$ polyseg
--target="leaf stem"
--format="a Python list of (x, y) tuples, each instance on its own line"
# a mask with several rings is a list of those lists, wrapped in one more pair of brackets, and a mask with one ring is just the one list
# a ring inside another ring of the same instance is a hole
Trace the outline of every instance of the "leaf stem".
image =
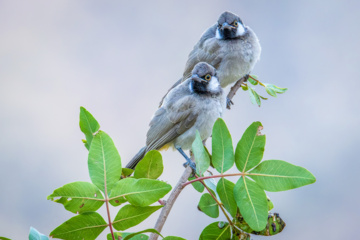
[(110, 214), (109, 205), (109, 200), (107, 196), (107, 190), (105, 187), (105, 192), (106, 198), (105, 200), (107, 212), (108, 220), (109, 224), (107, 225), (109, 226), (112, 237), (113, 240), (116, 240), (114, 234), (113, 230), (112, 225)]
[(242, 176), (249, 175), (253, 175), (255, 174), (247, 173), (240, 173), (242, 172), (238, 173), (226, 174), (214, 175), (202, 177), (199, 177), (190, 181), (187, 181), (187, 182), (183, 184), (183, 188), (184, 187), (192, 183), (197, 181), (201, 181), (205, 179), (217, 178), (233, 176)]
[[(200, 182), (206, 189), (212, 197), (216, 202), (220, 208), (227, 219), (227, 220), (231, 226), (234, 226), (234, 224), (229, 217), (226, 212), (224, 208), (223, 207), (222, 203), (218, 201), (218, 199), (213, 194), (207, 186), (203, 180), (199, 180)], [(195, 176), (197, 179), (201, 177), (198, 177), (195, 173)]]
[(265, 85), (258, 80), (254, 78), (250, 75), (249, 76), (249, 77), (260, 84), (261, 86), (266, 87)]

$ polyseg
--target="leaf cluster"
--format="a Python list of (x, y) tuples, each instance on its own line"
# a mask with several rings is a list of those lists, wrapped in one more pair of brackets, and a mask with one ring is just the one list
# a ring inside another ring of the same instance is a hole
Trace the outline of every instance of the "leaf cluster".
[[(189, 179), (195, 189), (201, 192), (206, 188), (211, 191), (202, 195), (198, 206), (200, 210), (210, 217), (215, 218), (219, 217), (219, 209), (224, 213), (229, 221), (224, 223), (218, 222), (212, 223), (203, 230), (199, 239), (245, 239), (249, 236), (243, 234), (243, 231), (250, 233), (270, 236), (281, 232), (285, 225), (284, 221), (277, 215), (268, 215), (273, 206), (272, 202), (267, 197), (265, 191), (274, 192), (283, 191), (296, 188), (316, 182), (315, 177), (306, 169), (281, 160), (268, 160), (262, 161), (265, 148), (266, 136), (261, 133), (263, 127), (260, 122), (254, 122), (248, 127), (234, 149), (231, 136), (225, 123), (222, 119), (218, 119), (213, 127), (212, 138), (212, 156), (203, 145), (198, 135), (192, 146), (192, 150), (194, 154), (197, 167), (197, 177)], [(219, 174), (204, 176), (210, 166), (213, 166)], [(227, 174), (226, 172), (235, 165), (239, 172)], [(237, 177), (235, 183), (224, 177)], [(209, 182), (213, 187), (208, 188)], [(217, 182), (213, 179), (221, 178)]]
[[(287, 90), (287, 88), (282, 88), (278, 87), (273, 84), (263, 83), (259, 81), (257, 76), (255, 75), (250, 75), (247, 80), (251, 85), (258, 85), (258, 84), (264, 87), (266, 91), (270, 96), (275, 97), (279, 94), (285, 93)], [(269, 98), (264, 97), (257, 93), (257, 91), (253, 88), (247, 84), (246, 83), (241, 86), (243, 91), (248, 91), (250, 98), (251, 102), (255, 105), (261, 106), (261, 99), (266, 100)]]
[[(63, 239), (96, 239), (105, 228), (109, 227), (112, 233), (108, 235), (108, 239), (114, 239), (120, 236), (124, 239), (140, 239), (142, 232), (153, 232), (159, 234), (155, 229), (147, 229), (139, 233), (113, 232), (112, 227), (119, 231), (124, 231), (142, 222), (154, 212), (163, 207), (162, 205), (152, 205), (167, 194), (171, 189), (170, 185), (160, 180), (156, 180), (162, 173), (163, 168), (161, 154), (156, 151), (152, 151), (147, 154), (134, 173), (134, 177), (127, 177), (132, 171), (129, 169), (122, 168), (121, 158), (110, 136), (103, 131), (99, 130), (100, 126), (96, 120), (85, 108), (81, 107), (80, 112), (80, 129), (85, 135), (86, 140), (83, 140), (85, 147), (89, 150), (88, 157), (88, 168), (91, 182), (73, 182), (56, 189), (53, 193), (48, 196), (48, 199), (63, 205), (65, 209), (78, 215), (71, 218), (53, 230), (50, 234), (51, 237)], [(111, 205), (115, 207), (122, 205), (114, 219), (111, 221), (109, 207)], [(96, 211), (105, 204), (108, 216), (108, 222)]]

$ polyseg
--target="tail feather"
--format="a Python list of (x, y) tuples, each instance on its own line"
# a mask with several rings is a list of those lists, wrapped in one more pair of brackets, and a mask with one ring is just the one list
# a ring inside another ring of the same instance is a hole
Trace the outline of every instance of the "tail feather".
[(142, 160), (146, 152), (146, 146), (140, 149), (140, 150), (132, 159), (126, 166), (126, 168), (135, 169), (136, 165), (141, 161), (139, 160)]

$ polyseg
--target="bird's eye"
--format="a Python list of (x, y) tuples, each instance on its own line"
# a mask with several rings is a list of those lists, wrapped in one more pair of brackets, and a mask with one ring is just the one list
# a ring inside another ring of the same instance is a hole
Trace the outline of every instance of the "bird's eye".
[(236, 27), (238, 27), (238, 22), (236, 21), (234, 21), (232, 25)]
[(208, 75), (205, 75), (204, 79), (208, 81), (211, 79), (211, 75), (210, 74), (206, 74)]

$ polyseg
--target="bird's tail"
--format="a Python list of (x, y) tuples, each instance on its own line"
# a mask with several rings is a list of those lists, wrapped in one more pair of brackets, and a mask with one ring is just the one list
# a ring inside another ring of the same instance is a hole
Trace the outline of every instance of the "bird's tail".
[(136, 165), (138, 164), (140, 160), (142, 160), (146, 152), (146, 146), (140, 149), (140, 150), (132, 159), (126, 166), (126, 168), (135, 169)]

